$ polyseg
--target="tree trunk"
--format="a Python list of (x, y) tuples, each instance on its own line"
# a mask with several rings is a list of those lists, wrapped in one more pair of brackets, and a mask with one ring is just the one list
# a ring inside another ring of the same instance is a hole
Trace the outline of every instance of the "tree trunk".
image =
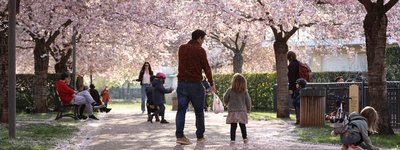
[(82, 90), (84, 85), (84, 80), (83, 76), (79, 75), (78, 75), (76, 79), (76, 85), (75, 83), (77, 90)]
[(35, 41), (34, 56), (34, 61), (35, 75), (33, 83), (34, 88), (33, 89), (34, 112), (43, 113), (48, 111), (47, 96), (47, 77), (49, 61), (49, 51), (46, 49), (48, 48), (45, 44), (45, 39), (43, 38), (41, 39), (36, 39)]
[(387, 97), (386, 74), (385, 56), (387, 24), (387, 17), (384, 13), (380, 15), (377, 10), (366, 13), (367, 14), (364, 21), (364, 28), (366, 39), (367, 56), (368, 66), (368, 86), (369, 98), (371, 106), (375, 108), (379, 114), (378, 129), (380, 134), (394, 134), (393, 130), (390, 125), (391, 116), (389, 112), (389, 105)]
[(286, 55), (288, 51), (288, 46), (286, 42), (282, 41), (275, 41), (273, 45), (274, 47), (275, 57), (276, 61), (277, 79), (277, 117), (282, 118), (289, 118), (289, 107), (288, 94), (289, 96), (288, 89), (288, 82), (287, 71), (288, 73)]
[(58, 61), (55, 65), (55, 71), (56, 73), (60, 73), (67, 72), (68, 70), (68, 66), (67, 64), (69, 59), (72, 54), (72, 48), (68, 48), (67, 53), (65, 55), (61, 55), (61, 57), (59, 61), (59, 63)]
[(69, 71), (68, 70), (67, 64), (65, 63), (59, 62), (55, 64), (55, 72), (57, 73), (61, 73)]
[(242, 73), (243, 62), (243, 58), (242, 53), (238, 52), (239, 53), (235, 53), (233, 59), (233, 69), (234, 73)]
[(8, 41), (7, 34), (8, 30), (5, 30), (0, 32), (0, 89), (2, 89), (2, 94), (0, 94), (0, 123), (8, 123)]

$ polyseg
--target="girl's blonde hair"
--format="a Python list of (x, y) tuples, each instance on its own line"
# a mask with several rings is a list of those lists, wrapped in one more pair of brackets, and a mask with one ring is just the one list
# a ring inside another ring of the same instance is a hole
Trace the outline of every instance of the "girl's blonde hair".
[(247, 90), (247, 82), (243, 75), (239, 74), (240, 73), (235, 73), (232, 79), (231, 84), (231, 88), (234, 92), (239, 93), (243, 92)]
[(364, 117), (367, 118), (368, 122), (367, 121), (368, 125), (368, 131), (372, 132), (373, 133), (377, 133), (378, 128), (377, 123), (379, 119), (378, 113), (377, 112), (374, 108), (370, 106), (366, 106), (366, 107), (362, 109), (360, 114)]

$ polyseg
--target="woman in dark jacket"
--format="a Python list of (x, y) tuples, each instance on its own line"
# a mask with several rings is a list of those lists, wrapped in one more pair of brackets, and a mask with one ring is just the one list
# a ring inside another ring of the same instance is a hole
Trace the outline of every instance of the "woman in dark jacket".
[(166, 101), (165, 100), (165, 93), (170, 93), (173, 91), (173, 87), (169, 88), (166, 89), (163, 84), (164, 84), (166, 76), (164, 73), (159, 72), (159, 73), (156, 74), (156, 78), (154, 79), (152, 83), (153, 91), (153, 103), (159, 107), (158, 111), (156, 111), (153, 115), (153, 116), (157, 115), (157, 114), (161, 116), (161, 120), (160, 123), (170, 123), (166, 121), (164, 117), (165, 110), (165, 106), (164, 105)]
[(141, 70), (139, 74), (139, 78), (135, 80), (139, 82), (140, 82), (141, 88), (141, 107), (142, 113), (144, 113), (146, 104), (147, 97), (146, 94), (146, 88), (151, 86), (151, 84), (150, 77), (153, 76), (153, 72), (152, 70), (149, 62), (145, 62), (143, 65)]

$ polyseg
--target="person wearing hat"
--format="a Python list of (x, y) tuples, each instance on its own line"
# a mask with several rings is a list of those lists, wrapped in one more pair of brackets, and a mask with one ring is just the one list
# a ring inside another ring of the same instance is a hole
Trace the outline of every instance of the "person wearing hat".
[(164, 104), (166, 103), (165, 98), (165, 93), (170, 93), (174, 90), (171, 86), (171, 88), (165, 88), (163, 84), (165, 83), (166, 76), (164, 73), (160, 72), (159, 71), (156, 75), (155, 79), (152, 81), (153, 93), (153, 99), (152, 97), (153, 103), (154, 105), (158, 106), (159, 109), (153, 114), (151, 115), (155, 116), (157, 115), (161, 116), (161, 120), (160, 123), (169, 123), (169, 122), (165, 120), (164, 116), (165, 112), (165, 108)]

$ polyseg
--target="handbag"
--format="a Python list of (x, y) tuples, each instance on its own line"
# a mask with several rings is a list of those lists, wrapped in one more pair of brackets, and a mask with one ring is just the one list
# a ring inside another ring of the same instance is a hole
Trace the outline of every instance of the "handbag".
[(223, 104), (217, 94), (213, 93), (213, 111), (215, 114), (222, 113), (224, 112), (224, 108)]

